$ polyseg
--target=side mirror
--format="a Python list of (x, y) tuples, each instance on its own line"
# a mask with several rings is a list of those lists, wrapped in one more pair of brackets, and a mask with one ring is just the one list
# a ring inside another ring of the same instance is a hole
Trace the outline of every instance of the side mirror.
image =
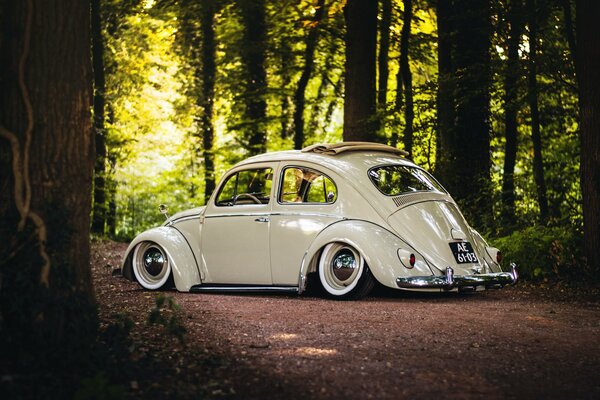
[(159, 207), (159, 212), (164, 215), (167, 220), (168, 220), (169, 216), (168, 215), (168, 207), (164, 204), (160, 204)]

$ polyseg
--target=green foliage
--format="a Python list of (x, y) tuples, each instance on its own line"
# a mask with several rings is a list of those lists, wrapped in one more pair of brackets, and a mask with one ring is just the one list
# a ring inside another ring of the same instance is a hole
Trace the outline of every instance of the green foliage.
[[(156, 207), (161, 203), (169, 204), (171, 213), (203, 204), (202, 130), (198, 122), (203, 111), (197, 100), (202, 88), (195, 71), (202, 70), (203, 60), (198, 47), (182, 46), (184, 36), (193, 43), (201, 43), (198, 3), (167, 0), (111, 0), (104, 3), (107, 77), (107, 121), (110, 179), (117, 184), (117, 238), (127, 240), (146, 229), (164, 222)], [(538, 79), (543, 153), (550, 211), (549, 226), (571, 225), (580, 231), (582, 224), (579, 178), (578, 103), (574, 70), (566, 37), (562, 3), (556, 0), (539, 3)], [(526, 101), (527, 91), (525, 67), (529, 54), (527, 27), (523, 30), (520, 44), (521, 78), (518, 83), (518, 147), (515, 171), (515, 225), (499, 227), (504, 156), (504, 80), (506, 69), (509, 0), (491, 1), (493, 35), (490, 50), (492, 60), (491, 115), (491, 192), (479, 195), (492, 198), (494, 206), (489, 225), (474, 227), (492, 235), (504, 234), (539, 223), (539, 210), (532, 166), (531, 117)], [(313, 0), (266, 0), (266, 52), (267, 90), (263, 93), (267, 106), (266, 119), (258, 122), (267, 135), (267, 151), (292, 149), (294, 94), (305, 62), (304, 53), (317, 2)], [(244, 132), (258, 121), (247, 120), (243, 111), (247, 75), (241, 58), (244, 42), (243, 10), (236, 1), (218, 2), (215, 21), (216, 61), (214, 112), (215, 137), (214, 142), (216, 180), (235, 163), (249, 155)], [(342, 140), (345, 54), (343, 2), (328, 1), (315, 54), (314, 69), (306, 89), (305, 126), (305, 145)], [(438, 64), (436, 10), (430, 1), (415, 0), (408, 61), (413, 75), (414, 121), (414, 161), (432, 170), (436, 168)], [(395, 133), (401, 144), (404, 127), (404, 103), (397, 104), (399, 47), (402, 28), (403, 1), (394, 0), (390, 36), (387, 106), (381, 110), (382, 132), (388, 139)]]
[(182, 344), (185, 340), (186, 329), (180, 318), (180, 307), (172, 297), (166, 297), (162, 295), (158, 295), (155, 300), (155, 306), (151, 311), (148, 318), (148, 323), (151, 325), (160, 325), (164, 327), (167, 333), (177, 338)]
[(493, 240), (493, 244), (502, 251), (505, 262), (515, 262), (518, 267), (519, 273), (523, 278), (534, 280), (582, 278), (588, 274), (581, 255), (581, 245), (582, 239), (581, 234), (571, 228), (559, 227), (549, 227), (533, 226)]

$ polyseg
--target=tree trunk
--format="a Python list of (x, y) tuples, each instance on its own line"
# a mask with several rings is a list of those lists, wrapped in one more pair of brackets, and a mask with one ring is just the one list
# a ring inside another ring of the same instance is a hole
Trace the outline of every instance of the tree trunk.
[(490, 158), (489, 94), (490, 84), (491, 9), (489, 0), (469, 0), (453, 3), (440, 0), (438, 4), (438, 16), (440, 27), (440, 46), (439, 50), (440, 86), (438, 95), (440, 142), (438, 157), (439, 163), (435, 170), (441, 172), (440, 177), (443, 183), (461, 206), (468, 219), (477, 227), (492, 226), (492, 211), (490, 170), (491, 163)]
[(378, 141), (377, 135), (376, 100), (376, 55), (377, 33), (377, 1), (367, 0), (348, 0), (344, 8), (344, 12), (347, 30), (346, 35), (345, 97), (344, 102), (344, 124), (343, 137), (345, 141)]
[(93, 129), (95, 137), (95, 142), (96, 154), (94, 166), (94, 192), (93, 213), (91, 229), (93, 233), (103, 235), (105, 231), (107, 207), (106, 184), (106, 162), (107, 152), (105, 132), (105, 93), (104, 46), (102, 34), (102, 27), (100, 5), (100, 0), (91, 0), (91, 21), (92, 53), (94, 84), (93, 111)]
[(548, 209), (547, 190), (544, 175), (544, 167), (542, 153), (542, 146), (539, 115), (537, 79), (537, 37), (536, 4), (535, 0), (527, 0), (527, 8), (529, 27), (529, 57), (528, 80), (528, 99), (531, 115), (531, 125), (533, 149), (533, 172), (537, 190), (539, 209), (540, 207), (540, 223), (545, 224), (548, 218)]
[(90, 60), (90, 1), (47, 0), (3, 2), (1, 27), (2, 31), (0, 74), (0, 187), (2, 191), (0, 206), (0, 318), (2, 358), (22, 365), (28, 375), (47, 368), (69, 367), (75, 369), (87, 358), (97, 328), (90, 268), (90, 246), (89, 242), (94, 144), (91, 121), (92, 91), (92, 70)]
[(203, 3), (201, 9), (201, 24), (202, 42), (201, 46), (202, 66), (201, 72), (202, 88), (202, 93), (199, 104), (202, 110), (201, 121), (204, 167), (204, 199), (206, 203), (214, 190), (216, 182), (213, 147), (214, 137), (214, 107), (215, 87), (216, 65), (216, 55), (215, 32), (214, 28), (215, 6), (211, 1)]
[(454, 121), (455, 117), (454, 102), (453, 100), (455, 83), (453, 75), (452, 53), (453, 11), (453, 7), (452, 0), (437, 0), (437, 19), (438, 41), (438, 78), (437, 111), (436, 152), (436, 175), (444, 182), (448, 181), (451, 177), (447, 176), (451, 173), (451, 160), (450, 156), (453, 152), (453, 146), (455, 134)]
[(401, 36), (399, 73), (402, 78), (404, 92), (405, 124), (403, 135), (404, 150), (412, 155), (413, 147), (413, 130), (414, 112), (413, 101), (412, 78), (409, 62), (409, 49), (413, 11), (412, 0), (404, 0), (404, 11), (403, 24)]
[(389, 73), (389, 64), (390, 31), (392, 12), (392, 0), (382, 0), (382, 16), (380, 28), (379, 54), (378, 59), (378, 69), (379, 73), (378, 78), (378, 93), (377, 91), (378, 106), (381, 112), (385, 113), (387, 109), (387, 96)]
[(342, 98), (343, 94), (344, 82), (344, 75), (340, 75), (337, 81), (333, 85), (334, 95), (332, 99), (327, 106), (323, 124), (326, 130), (331, 124), (333, 115), (333, 114), (337, 106), (339, 101), (338, 99)]
[(249, 121), (245, 130), (245, 142), (249, 155), (254, 155), (266, 152), (266, 114), (267, 106), (265, 97), (267, 88), (265, 60), (266, 56), (267, 37), (266, 32), (265, 0), (238, 0), (244, 29), (242, 34), (241, 57), (246, 69), (247, 77), (243, 94), (245, 106), (244, 113), (244, 120)]
[(508, 6), (508, 21), (510, 25), (510, 30), (507, 42), (507, 60), (505, 68), (505, 74), (504, 85), (505, 93), (504, 97), (505, 107), (505, 139), (506, 137), (502, 189), (502, 202), (503, 206), (501, 214), (503, 227), (515, 225), (515, 195), (514, 172), (516, 162), (518, 138), (518, 130), (517, 116), (520, 105), (518, 101), (518, 85), (520, 73), (520, 65), (519, 50), (520, 38), (522, 30), (521, 12), (522, 14), (521, 0), (512, 0)]
[(587, 258), (588, 264), (596, 275), (600, 270), (600, 133), (600, 74), (600, 31), (597, 26), (597, 17), (600, 13), (600, 3), (592, 0), (576, 0), (577, 55), (577, 70), (579, 85), (579, 97), (581, 120), (581, 183), (583, 202), (584, 236), (585, 253)]
[(279, 74), (281, 78), (280, 90), (281, 94), (281, 110), (280, 121), (281, 130), (280, 135), (281, 139), (288, 139), (292, 134), (293, 127), (292, 124), (293, 118), (292, 114), (293, 108), (293, 104), (290, 87), (293, 79), (293, 72), (289, 66), (294, 62), (294, 54), (289, 40), (282, 39), (280, 42), (280, 51), (279, 49), (280, 59)]
[(574, 30), (573, 25), (572, 13), (571, 4), (571, 0), (562, 0), (564, 21), (565, 35), (567, 39), (568, 44), (572, 59), (574, 63), (577, 57), (576, 52), (576, 39)]
[(304, 56), (304, 66), (298, 82), (294, 97), (295, 107), (293, 118), (294, 134), (294, 149), (301, 149), (304, 145), (305, 136), (304, 133), (304, 118), (306, 89), (314, 69), (314, 62), (315, 50), (318, 42), (320, 30), (320, 24), (325, 14), (325, 0), (318, 0), (315, 13), (312, 20), (306, 40)]

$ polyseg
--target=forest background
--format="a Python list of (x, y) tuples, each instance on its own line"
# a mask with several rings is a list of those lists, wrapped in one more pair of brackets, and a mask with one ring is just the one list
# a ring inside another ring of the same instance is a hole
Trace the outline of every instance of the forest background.
[(0, 246), (0, 340), (4, 357), (2, 367), (52, 369), (56, 364), (35, 361), (59, 358), (66, 368), (76, 368), (92, 350), (99, 329), (89, 266), (90, 234), (124, 241), (162, 220), (157, 205), (166, 202), (172, 212), (204, 204), (222, 173), (242, 158), (266, 151), (300, 148), (318, 142), (364, 140), (385, 143), (407, 150), (414, 161), (433, 172), (459, 204), (470, 224), (505, 252), (505, 259), (518, 261), (526, 278), (545, 280), (593, 279), (600, 270), (600, 68), (600, 34), (595, 21), (600, 3), (590, 0), (225, 0), (221, 1), (165, 0), (1, 0), (0, 5)]
[(204, 204), (222, 173), (242, 158), (266, 151), (299, 148), (315, 143), (357, 139), (386, 143), (408, 150), (413, 160), (433, 172), (459, 202), (471, 223), (526, 268), (524, 274), (539, 277), (555, 276), (582, 265), (583, 221), (580, 169), (580, 116), (575, 68), (575, 9), (572, 1), (399, 1), (361, 2), (344, 12), (345, 1), (299, 1), (112, 1), (104, 1), (96, 9), (98, 21), (94, 33), (96, 158), (92, 232), (124, 240), (160, 222), (156, 204), (166, 203), (175, 211)]

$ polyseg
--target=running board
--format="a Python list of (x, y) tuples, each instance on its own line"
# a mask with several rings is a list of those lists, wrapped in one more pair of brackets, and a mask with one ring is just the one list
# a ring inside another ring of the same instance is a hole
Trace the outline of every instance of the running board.
[(243, 292), (247, 293), (252, 292), (269, 292), (292, 293), (298, 293), (298, 287), (282, 286), (263, 286), (241, 285), (208, 285), (195, 285), (190, 288), (190, 292), (194, 293), (201, 292)]

